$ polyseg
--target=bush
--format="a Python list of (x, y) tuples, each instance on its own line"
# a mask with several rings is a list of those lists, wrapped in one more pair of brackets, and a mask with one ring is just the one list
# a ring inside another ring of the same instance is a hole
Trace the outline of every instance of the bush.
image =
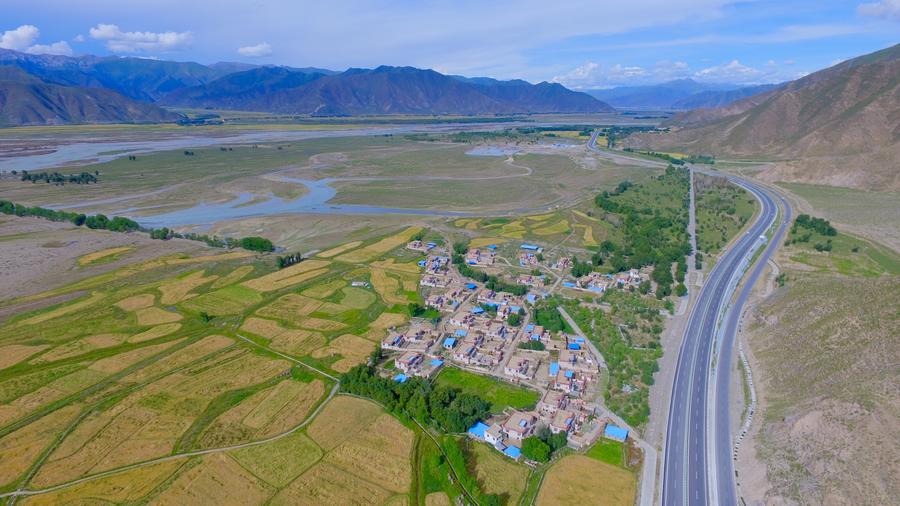
[(532, 437), (525, 438), (522, 443), (522, 454), (527, 459), (539, 462), (546, 462), (550, 460), (551, 450), (550, 446), (539, 438), (535, 436), (530, 436)]

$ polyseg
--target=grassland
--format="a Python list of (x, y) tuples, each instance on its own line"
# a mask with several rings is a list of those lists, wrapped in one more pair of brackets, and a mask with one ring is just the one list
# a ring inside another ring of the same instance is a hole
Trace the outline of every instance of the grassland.
[(502, 504), (517, 505), (525, 489), (529, 474), (528, 468), (509, 459), (489, 446), (479, 442), (469, 441), (466, 448), (468, 472), (475, 477), (482, 491), (499, 496)]
[(513, 385), (496, 379), (455, 368), (445, 368), (436, 379), (437, 383), (458, 388), (465, 392), (476, 394), (491, 403), (493, 412), (500, 412), (507, 407), (518, 409), (528, 409), (533, 408), (539, 399), (540, 394), (536, 391)]
[[(822, 273), (835, 273), (850, 277), (876, 277), (884, 275), (896, 276), (900, 274), (900, 254), (882, 245), (841, 232), (834, 236), (827, 236), (805, 228), (790, 231), (783, 253), (787, 256), (785, 261), (789, 266), (808, 271), (812, 270)], [(827, 245), (829, 249), (821, 252), (823, 245)]]
[(701, 252), (713, 254), (718, 253), (742, 228), (752, 216), (758, 205), (756, 199), (747, 191), (735, 185), (728, 183), (725, 178), (707, 176), (702, 174), (694, 174), (695, 194), (697, 247)]

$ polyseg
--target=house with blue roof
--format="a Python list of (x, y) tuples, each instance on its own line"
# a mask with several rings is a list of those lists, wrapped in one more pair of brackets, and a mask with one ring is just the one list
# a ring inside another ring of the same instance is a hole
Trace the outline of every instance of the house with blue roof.
[(452, 337), (448, 337), (444, 340), (442, 345), (444, 349), (451, 350), (455, 347), (457, 340)]
[(520, 244), (520, 248), (529, 251), (537, 251), (537, 252), (541, 251), (541, 247), (540, 246), (526, 243)]
[(628, 430), (617, 426), (607, 422), (603, 435), (605, 438), (614, 440), (622, 442), (626, 442), (628, 435)]
[(407, 381), (408, 379), (407, 375), (401, 373), (396, 375), (393, 378), (393, 380), (399, 383), (403, 383)]
[(463, 329), (457, 329), (455, 332), (455, 336), (463, 338), (467, 336), (467, 330)]
[(508, 446), (502, 451), (505, 455), (517, 461), (521, 455), (521, 450), (514, 446)]
[(480, 421), (468, 429), (467, 433), (479, 439), (485, 439), (485, 433), (489, 428), (489, 426)]
[(558, 362), (551, 362), (549, 365), (549, 373), (551, 377), (556, 377), (559, 371), (559, 366)]

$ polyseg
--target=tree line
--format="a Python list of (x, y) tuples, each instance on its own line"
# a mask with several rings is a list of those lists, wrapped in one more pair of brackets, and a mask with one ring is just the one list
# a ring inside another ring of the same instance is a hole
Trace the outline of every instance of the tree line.
[(48, 184), (63, 185), (67, 183), (80, 184), (90, 184), (99, 182), (99, 170), (93, 173), (87, 172), (82, 172), (79, 174), (69, 174), (65, 175), (58, 172), (45, 172), (33, 173), (23, 170), (20, 177), (21, 181), (29, 181), (33, 183), (43, 182)]
[(210, 246), (230, 249), (238, 247), (252, 251), (269, 252), (274, 250), (274, 244), (268, 239), (255, 236), (240, 238), (223, 238), (193, 233), (178, 233), (166, 227), (154, 229), (143, 228), (136, 222), (129, 218), (118, 216), (108, 217), (103, 214), (89, 215), (34, 206), (27, 206), (0, 199), (0, 213), (22, 217), (36, 217), (58, 222), (69, 222), (79, 227), (84, 226), (91, 229), (118, 232), (129, 232), (140, 231), (147, 232), (152, 239), (165, 240), (176, 238), (203, 242)]

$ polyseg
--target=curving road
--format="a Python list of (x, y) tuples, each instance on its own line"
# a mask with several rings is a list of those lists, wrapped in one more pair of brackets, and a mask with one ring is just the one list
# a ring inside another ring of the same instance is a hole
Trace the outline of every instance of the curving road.
[(761, 205), (761, 211), (746, 233), (739, 237), (721, 257), (710, 273), (691, 312), (678, 358), (669, 411), (664, 458), (662, 504), (669, 505), (737, 504), (732, 455), (732, 441), (729, 409), (730, 375), (735, 334), (742, 308), (765, 263), (777, 246), (787, 221), (783, 215), (777, 235), (762, 254), (762, 260), (751, 273), (739, 297), (731, 304), (737, 286), (755, 253), (766, 242), (764, 235), (778, 218), (778, 207), (771, 193), (761, 186), (743, 179), (729, 176), (730, 180), (752, 193)]
[[(731, 365), (734, 355), (734, 342), (743, 308), (766, 263), (777, 248), (791, 219), (791, 208), (785, 199), (760, 185), (736, 176), (726, 176), (732, 182), (748, 190), (761, 203), (761, 211), (747, 231), (733, 242), (711, 271), (690, 314), (678, 358), (669, 409), (662, 474), (662, 505), (736, 505), (738, 501), (733, 462), (733, 440), (731, 431), (730, 408)], [(621, 161), (636, 159), (596, 148), (596, 131), (588, 143), (588, 148), (602, 155)], [(736, 298), (735, 293), (756, 252), (765, 244), (764, 249)], [(763, 237), (776, 221), (780, 223), (769, 243)], [(666, 166), (664, 162), (641, 160), (645, 166)], [(692, 171), (720, 175), (713, 171), (691, 167)], [(780, 201), (784, 211), (780, 218), (776, 198)], [(642, 497), (641, 504), (650, 504), (652, 499)]]

